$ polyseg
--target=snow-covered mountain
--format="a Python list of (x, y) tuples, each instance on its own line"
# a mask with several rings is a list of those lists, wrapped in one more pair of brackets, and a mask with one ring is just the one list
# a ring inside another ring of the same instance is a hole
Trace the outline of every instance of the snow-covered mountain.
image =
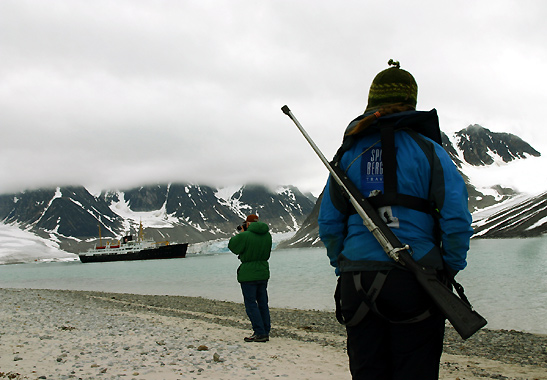
[[(442, 134), (443, 146), (455, 163), (466, 182), (469, 195), (469, 209), (473, 213), (475, 238), (529, 237), (543, 235), (547, 230), (547, 176), (542, 174), (547, 163), (540, 153), (529, 144), (513, 134), (493, 132), (476, 124), (451, 135)], [(299, 231), (290, 239), (282, 243), (279, 247), (323, 246), (318, 237), (317, 219), (321, 197)]]
[[(69, 253), (84, 251), (97, 241), (100, 225), (102, 238), (118, 239), (127, 232), (135, 232), (142, 221), (147, 237), (175, 242), (190, 242), (195, 247), (213, 244), (217, 241), (229, 238), (247, 213), (256, 213), (269, 224), (273, 232), (280, 236), (293, 235), (290, 239), (280, 242), (278, 247), (295, 247), (322, 246), (318, 236), (317, 218), (320, 201), (303, 194), (295, 187), (279, 187), (273, 190), (262, 186), (243, 186), (220, 188), (190, 184), (172, 183), (121, 190), (94, 193), (83, 187), (63, 187), (0, 195), (0, 263), (77, 256)], [(547, 177), (543, 173), (547, 163), (537, 150), (515, 135), (493, 132), (478, 125), (472, 125), (450, 136), (443, 134), (443, 145), (466, 180), (469, 194), (469, 206), (474, 218), (475, 237), (487, 238), (539, 236), (547, 231)]]
[[(221, 189), (198, 185), (173, 183), (142, 187), (121, 191), (107, 191), (95, 195), (83, 187), (64, 187), (53, 189), (44, 189), (0, 196), (0, 220), (3, 224), (4, 240), (0, 240), (0, 255), (10, 255), (10, 245), (5, 244), (7, 238), (15, 240), (14, 228), (27, 234), (42, 246), (68, 252), (80, 252), (88, 248), (97, 241), (100, 229), (102, 238), (118, 239), (129, 232), (135, 233), (142, 222), (146, 236), (162, 241), (197, 243), (230, 237), (248, 214), (255, 213), (268, 223), (273, 233), (295, 232), (311, 211), (316, 200), (312, 197), (302, 194), (297, 188), (285, 186), (272, 190), (260, 185), (250, 185)], [(12, 244), (13, 252), (20, 251)]]
[[(446, 135), (443, 136), (443, 146), (461, 172), (468, 185), (470, 211), (474, 212), (513, 198), (520, 194), (538, 191), (529, 186), (531, 181), (530, 176), (532, 165), (539, 162), (533, 158), (538, 158), (542, 155), (529, 144), (518, 137), (508, 133), (497, 133), (475, 124), (454, 134), (450, 138)], [(547, 181), (543, 181), (543, 186), (540, 191), (547, 191)]]

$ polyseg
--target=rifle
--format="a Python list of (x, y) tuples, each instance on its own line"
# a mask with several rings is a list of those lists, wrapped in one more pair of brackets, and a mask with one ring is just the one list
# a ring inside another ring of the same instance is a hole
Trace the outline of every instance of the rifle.
[(364, 224), (380, 244), (387, 255), (414, 274), (418, 282), (432, 299), (435, 304), (450, 322), (455, 329), (464, 340), (468, 338), (487, 324), (486, 320), (474, 310), (463, 294), (463, 288), (457, 283), (457, 289), (460, 297), (438, 279), (436, 269), (425, 267), (419, 264), (412, 258), (409, 246), (402, 243), (381, 218), (373, 207), (340, 167), (338, 161), (331, 165), (286, 105), (280, 108), (295, 124), (329, 171), (332, 177), (340, 186), (345, 195), (363, 220)]

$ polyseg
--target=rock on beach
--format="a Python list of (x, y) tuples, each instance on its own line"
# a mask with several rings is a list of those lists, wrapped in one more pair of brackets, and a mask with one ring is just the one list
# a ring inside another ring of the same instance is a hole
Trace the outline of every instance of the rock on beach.
[[(271, 309), (273, 327), (270, 341), (266, 343), (245, 343), (242, 338), (252, 332), (242, 304), (191, 297), (142, 295), (56, 290), (0, 289), (0, 378), (25, 379), (296, 379), (350, 379), (345, 350), (345, 333), (331, 312), (279, 309)], [(465, 342), (449, 327), (441, 364), (441, 379), (465, 380), (474, 379), (547, 379), (547, 337), (513, 331), (482, 330)]]

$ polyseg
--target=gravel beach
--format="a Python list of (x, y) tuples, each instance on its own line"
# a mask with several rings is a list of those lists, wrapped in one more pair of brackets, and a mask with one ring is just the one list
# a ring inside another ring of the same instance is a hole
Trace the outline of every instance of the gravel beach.
[[(284, 309), (271, 309), (273, 329), (268, 343), (244, 343), (243, 338), (252, 332), (242, 304), (190, 297), (137, 295), (131, 294), (55, 290), (0, 289), (0, 378), (23, 379), (316, 379), (350, 379), (345, 351), (345, 333), (331, 312)], [(441, 379), (465, 380), (470, 379), (547, 379), (547, 336), (511, 331), (483, 329), (465, 342), (452, 329), (448, 328), (441, 365)]]

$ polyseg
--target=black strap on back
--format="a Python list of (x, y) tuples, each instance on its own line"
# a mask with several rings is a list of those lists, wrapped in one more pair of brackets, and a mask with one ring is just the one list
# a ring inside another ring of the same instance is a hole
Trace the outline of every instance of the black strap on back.
[(386, 126), (380, 129), (381, 134), (382, 154), (382, 158), (384, 178), (384, 192), (390, 201), (395, 201), (395, 195), (397, 192), (397, 166), (396, 157), (395, 138), (395, 134), (393, 126)]
[[(372, 308), (373, 312), (377, 312), (375, 301), (384, 283), (387, 276), (387, 272), (378, 272), (368, 292), (364, 291), (360, 283), (360, 272), (354, 272), (354, 282), (359, 295), (362, 301), (354, 314), (349, 321), (346, 321), (343, 316), (341, 310), (340, 283), (340, 279), (339, 277), (335, 292), (336, 316), (340, 324), (351, 327), (359, 324)], [(358, 279), (359, 285), (357, 285), (355, 275), (358, 275)]]
[(429, 200), (397, 192), (397, 166), (395, 142), (395, 128), (391, 125), (387, 125), (380, 128), (382, 151), (382, 157), (384, 180), (384, 193), (368, 198), (368, 201), (377, 209), (384, 206), (393, 205), (398, 205), (426, 213), (433, 214), (435, 208)]
[[(394, 115), (379, 119), (370, 127), (357, 135), (350, 135), (345, 137), (332, 162), (331, 165), (338, 165), (344, 153), (351, 148), (354, 143), (360, 136), (380, 131), (382, 150), (382, 157), (384, 180), (384, 193), (368, 198), (368, 201), (377, 209), (384, 206), (397, 205), (430, 214), (436, 217), (436, 212), (435, 207), (430, 200), (417, 197), (397, 192), (397, 166), (395, 142), (395, 133), (401, 130), (410, 129), (418, 133), (428, 137), (440, 144), (442, 143), (436, 110), (426, 112), (420, 111), (405, 114), (404, 118), (399, 119)], [(364, 114), (354, 120), (350, 125), (362, 119)]]
[(335, 292), (336, 316), (339, 323), (348, 327), (357, 326), (365, 317), (370, 310), (383, 319), (395, 324), (405, 324), (416, 323), (424, 320), (431, 316), (431, 310), (429, 309), (418, 315), (408, 319), (397, 321), (390, 320), (381, 313), (378, 309), (375, 302), (390, 271), (379, 271), (376, 275), (367, 293), (363, 288), (361, 281), (361, 272), (354, 272), (353, 275), (354, 285), (361, 302), (359, 306), (350, 320), (344, 319), (341, 309), (340, 283), (340, 279), (339, 277)]

